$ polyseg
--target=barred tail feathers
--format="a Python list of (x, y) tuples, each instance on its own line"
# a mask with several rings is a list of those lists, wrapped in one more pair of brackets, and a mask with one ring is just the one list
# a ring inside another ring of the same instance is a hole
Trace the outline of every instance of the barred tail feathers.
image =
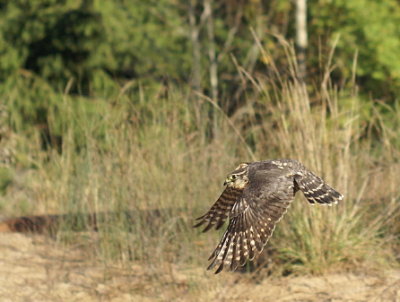
[(329, 205), (336, 204), (343, 199), (343, 195), (341, 194), (330, 186), (323, 180), (310, 171), (305, 171), (295, 175), (295, 181), (299, 188), (310, 203), (312, 204), (316, 203)]

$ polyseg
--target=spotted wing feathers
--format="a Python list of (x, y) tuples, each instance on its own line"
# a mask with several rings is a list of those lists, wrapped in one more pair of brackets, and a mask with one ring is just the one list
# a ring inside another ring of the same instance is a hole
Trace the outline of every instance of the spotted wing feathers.
[(311, 204), (317, 203), (330, 205), (335, 204), (339, 201), (343, 199), (343, 196), (338, 192), (327, 184), (319, 177), (310, 171), (306, 170), (300, 172), (295, 175), (295, 181), (298, 187), (303, 193), (304, 195)]
[(238, 266), (243, 266), (248, 260), (252, 260), (261, 253), (268, 240), (271, 236), (275, 228), (276, 224), (286, 212), (290, 202), (274, 201), (273, 200), (263, 204), (264, 206), (260, 207), (256, 204), (247, 202), (245, 198), (241, 198), (239, 202), (232, 207), (231, 215), (228, 227), (217, 247), (210, 256), (211, 263), (207, 269), (217, 268), (215, 273), (219, 273), (224, 267), (234, 271)]
[(223, 225), (231, 210), (234, 205), (239, 199), (242, 193), (242, 190), (235, 189), (233, 188), (227, 187), (218, 199), (206, 214), (196, 219), (200, 221), (193, 227), (200, 227), (201, 225), (206, 224), (205, 228), (202, 230), (205, 232), (215, 226), (215, 229), (219, 229)]

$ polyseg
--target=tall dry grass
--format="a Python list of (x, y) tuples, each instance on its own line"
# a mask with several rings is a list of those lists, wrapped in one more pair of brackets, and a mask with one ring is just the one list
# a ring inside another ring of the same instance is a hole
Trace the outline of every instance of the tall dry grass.
[[(223, 179), (239, 162), (277, 158), (296, 158), (324, 178), (346, 197), (337, 207), (309, 206), (300, 193), (287, 215), (280, 223), (270, 243), (277, 252), (272, 260), (280, 263), (278, 271), (317, 273), (341, 269), (353, 269), (362, 266), (394, 265), (399, 247), (399, 152), (395, 147), (398, 143), (397, 134), (380, 110), (380, 105), (358, 96), (354, 89), (332, 87), (327, 71), (320, 84), (309, 87), (297, 79), (293, 53), (288, 46), (286, 49), (291, 68), (283, 76), (271, 59), (269, 76), (252, 77), (239, 68), (244, 80), (251, 83), (246, 103), (230, 117), (214, 101), (201, 96), (189, 101), (185, 89), (166, 87), (147, 89), (134, 82), (128, 83), (112, 97), (95, 99), (89, 101), (66, 95), (45, 94), (57, 104), (57, 110), (49, 111), (48, 122), (62, 137), (61, 150), (43, 149), (37, 129), (16, 133), (20, 142), (16, 151), (30, 169), (29, 180), (30, 199), (24, 213), (108, 212), (141, 211), (149, 209), (167, 209), (152, 221), (138, 215), (133, 221), (129, 221), (122, 215), (111, 215), (100, 222), (99, 231), (78, 237), (69, 230), (68, 222), (59, 234), (60, 241), (72, 244), (80, 240), (92, 256), (107, 262), (121, 262), (138, 261), (155, 269), (169, 263), (184, 267), (205, 266), (208, 254), (216, 244), (221, 233), (202, 235), (192, 229), (193, 219), (209, 208), (221, 192)], [(399, 111), (391, 108), (390, 120), (399, 122)], [(20, 95), (14, 91), (7, 96), (10, 105)], [(4, 208), (10, 213), (19, 214), (19, 208)]]

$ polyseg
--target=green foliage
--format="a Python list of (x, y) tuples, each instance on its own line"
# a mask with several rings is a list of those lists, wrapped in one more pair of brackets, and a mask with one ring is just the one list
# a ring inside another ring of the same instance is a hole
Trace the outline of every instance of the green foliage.
[(2, 20), (0, 27), (2, 46), (1, 52), (2, 58), (0, 68), (0, 76), (4, 79), (20, 69), (30, 70), (41, 76), (57, 87), (63, 89), (68, 79), (73, 78), (77, 80), (79, 84), (86, 86), (91, 78), (91, 73), (98, 68), (105, 66), (103, 61), (105, 37), (100, 15), (86, 6), (76, 7), (75, 1), (57, 1), (47, 0), (45, 1), (17, 1), (7, 2), (1, 14)]
[(184, 33), (178, 29), (182, 27), (177, 10), (167, 1), (156, 1), (152, 3), (140, 1), (124, 1), (120, 3), (109, 1), (97, 1), (92, 5), (85, 5), (87, 1), (78, 2), (73, 0), (57, 1), (11, 1), (5, 4), (1, 14), (2, 20), (0, 24), (1, 50), (0, 77), (4, 79), (14, 72), (23, 69), (30, 70), (41, 76), (58, 88), (63, 90), (69, 79), (74, 79), (77, 86), (75, 91), (90, 92), (91, 83), (99, 71), (105, 71), (109, 76), (128, 77), (139, 76), (143, 78), (150, 76), (154, 79), (167, 75), (172, 78), (182, 78), (188, 70), (189, 65), (185, 56), (186, 38)]
[[(259, 60), (259, 55), (250, 27), (255, 31), (282, 71), (289, 69), (284, 60), (285, 54), (271, 34), (277, 34), (293, 40), (295, 34), (294, 7), (289, 1), (251, 1), (232, 4), (230, 0), (225, 0), (220, 3), (214, 2), (212, 20), (202, 18), (205, 9), (202, 1), (193, 1), (195, 18), (194, 25), (189, 22), (190, 4), (186, 1), (175, 0), (147, 1), (114, 1), (84, 0), (4, 1), (0, 1), (0, 78), (4, 80), (20, 70), (29, 70), (43, 78), (58, 90), (63, 91), (70, 79), (75, 80), (68, 91), (93, 95), (103, 89), (104, 77), (110, 77), (121, 82), (131, 78), (153, 83), (162, 81), (187, 82), (194, 71), (199, 73), (201, 89), (207, 92), (209, 88), (210, 44), (215, 46), (221, 103), (229, 101), (226, 107), (236, 107), (243, 101), (242, 92), (235, 89), (241, 80), (237, 75), (237, 68), (231, 59), (233, 55), (239, 64), (255, 73), (264, 73), (265, 66), (270, 67), (265, 55)], [(338, 38), (336, 60), (335, 83), (342, 85), (344, 79), (350, 78), (353, 71), (353, 62), (357, 53), (357, 65), (356, 72), (361, 91), (366, 94), (371, 92), (378, 97), (384, 97), (392, 103), (400, 89), (400, 61), (397, 54), (400, 46), (400, 4), (394, 0), (377, 1), (369, 0), (339, 1), (313, 0), (308, 2), (309, 44), (308, 62), (310, 82), (316, 79), (334, 42)], [(197, 28), (197, 45), (192, 40), (193, 26)], [(193, 48), (197, 48), (200, 54), (199, 63), (193, 54)], [(215, 37), (208, 36), (210, 23)], [(200, 70), (195, 70), (193, 66), (200, 63)]]
[(0, 166), (0, 193), (4, 195), (5, 191), (10, 184), (12, 183), (13, 179), (13, 174), (9, 168)]
[(96, 1), (95, 8), (103, 18), (109, 54), (110, 65), (106, 68), (112, 75), (125, 78), (139, 77), (142, 79), (150, 77), (154, 79), (165, 77), (169, 77), (173, 79), (181, 79), (189, 70), (189, 66), (187, 49), (188, 45), (187, 34), (181, 29), (185, 26), (182, 17), (175, 1), (164, 0), (160, 1), (145, 1), (135, 0), (133, 1)]
[(335, 1), (318, 0), (309, 2), (310, 14), (310, 28), (311, 42), (313, 46), (312, 54), (315, 55), (321, 42), (311, 36), (320, 37), (331, 46), (334, 40), (338, 39), (336, 58), (339, 70), (346, 79), (351, 77), (353, 63), (355, 59), (357, 64), (356, 73), (361, 87), (365, 92), (371, 91), (378, 97), (385, 97), (392, 101), (400, 91), (400, 62), (398, 54), (400, 47), (400, 6), (398, 1), (388, 0), (378, 2), (373, 0)]

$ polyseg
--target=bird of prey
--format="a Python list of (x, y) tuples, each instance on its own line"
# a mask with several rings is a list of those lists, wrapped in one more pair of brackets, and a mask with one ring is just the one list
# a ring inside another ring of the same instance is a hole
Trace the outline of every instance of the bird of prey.
[(217, 268), (215, 273), (219, 273), (225, 267), (235, 271), (239, 266), (243, 266), (248, 260), (252, 260), (260, 254), (274, 230), (276, 224), (286, 212), (294, 198), (297, 191), (301, 190), (309, 203), (313, 204), (317, 203), (331, 205), (343, 199), (342, 195), (305, 167), (298, 161), (290, 159), (271, 160), (240, 164), (226, 179), (224, 183), (225, 189), (221, 195), (207, 213), (196, 219), (200, 221), (194, 227), (205, 225), (204, 233), (213, 227), (217, 229), (221, 228), (227, 218), (229, 218), (229, 224), (220, 242), (209, 258), (211, 263), (207, 269)]

